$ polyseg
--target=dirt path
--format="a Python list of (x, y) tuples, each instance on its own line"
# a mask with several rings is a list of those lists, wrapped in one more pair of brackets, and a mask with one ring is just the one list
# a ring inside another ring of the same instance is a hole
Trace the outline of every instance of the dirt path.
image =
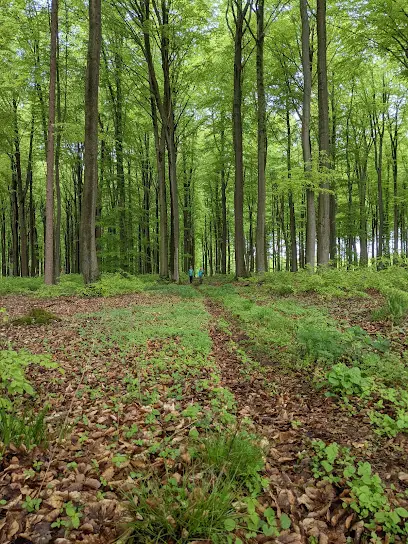
[[(315, 481), (310, 470), (310, 460), (307, 456), (312, 440), (320, 439), (327, 443), (336, 442), (351, 449), (357, 459), (369, 460), (375, 470), (387, 481), (399, 487), (398, 473), (408, 471), (408, 459), (393, 445), (379, 440), (363, 416), (350, 416), (343, 410), (339, 410), (335, 401), (316, 391), (304, 375), (290, 371), (285, 374), (266, 360), (262, 360), (262, 369), (247, 371), (237, 348), (244, 345), (248, 355), (251, 355), (249, 342), (244, 333), (224, 310), (212, 300), (206, 299), (206, 307), (215, 320), (210, 332), (213, 342), (213, 353), (222, 371), (223, 385), (234, 392), (240, 416), (248, 416), (255, 422), (258, 432), (269, 440), (270, 446), (268, 461), (269, 474), (274, 491), (275, 507), (291, 515), (295, 522), (295, 527), (301, 536), (301, 542), (308, 542), (309, 536), (315, 536), (319, 543), (346, 543), (346, 536), (351, 536), (354, 542), (360, 542), (361, 526), (356, 517), (342, 507), (341, 490)], [(216, 326), (220, 317), (230, 323), (231, 336)], [(406, 439), (401, 437), (401, 448), (406, 450)]]

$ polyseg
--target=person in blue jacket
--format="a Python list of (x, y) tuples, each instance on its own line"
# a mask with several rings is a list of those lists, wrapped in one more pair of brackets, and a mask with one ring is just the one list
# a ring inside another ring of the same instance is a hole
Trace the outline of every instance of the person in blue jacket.
[(193, 282), (194, 274), (194, 270), (191, 264), (190, 267), (188, 271), (189, 281), (191, 285)]
[(202, 284), (203, 282), (204, 270), (201, 266), (198, 272), (199, 283)]

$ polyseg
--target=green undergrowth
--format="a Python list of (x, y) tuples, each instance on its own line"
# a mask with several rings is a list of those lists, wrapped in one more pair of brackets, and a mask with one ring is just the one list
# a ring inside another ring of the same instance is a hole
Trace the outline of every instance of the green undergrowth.
[(225, 308), (234, 318), (238, 319), (243, 330), (251, 339), (254, 343), (267, 345), (271, 348), (278, 347), (285, 347), (291, 345), (297, 329), (297, 324), (300, 319), (311, 318), (322, 321), (326, 319), (323, 313), (317, 308), (309, 307), (291, 300), (279, 300), (262, 305), (258, 305), (256, 297), (243, 297), (238, 288), (232, 285), (217, 287), (209, 285), (204, 285), (200, 289), (204, 294), (222, 304)]
[(247, 280), (240, 280), (241, 284), (257, 285), (259, 291), (274, 295), (288, 296), (292, 294), (313, 293), (325, 297), (369, 297), (368, 290), (374, 290), (385, 295), (393, 290), (408, 292), (408, 269), (404, 267), (392, 266), (379, 271), (372, 268), (366, 268), (353, 270), (335, 269), (322, 270), (312, 275), (308, 270), (302, 270), (294, 274), (286, 271), (267, 273), (261, 276), (255, 276)]
[[(154, 543), (166, 542), (185, 543), (195, 540), (238, 544), (258, 535), (278, 536), (282, 528), (290, 526), (290, 518), (283, 516), (280, 520), (272, 508), (266, 509), (258, 500), (269, 484), (264, 475), (264, 454), (260, 439), (254, 434), (252, 421), (238, 418), (234, 395), (221, 385), (220, 369), (211, 355), (212, 343), (209, 333), (210, 316), (205, 309), (201, 295), (192, 297), (179, 295), (176, 299), (157, 293), (150, 300), (151, 304), (119, 309), (110, 309), (86, 316), (81, 322), (81, 333), (88, 343), (95, 339), (96, 349), (104, 353), (116, 352), (123, 361), (123, 376), (119, 401), (126, 407), (136, 402), (145, 408), (143, 421), (134, 421), (125, 431), (125, 438), (137, 445), (146, 460), (146, 470), (129, 476), (135, 480), (134, 489), (127, 498), (132, 520), (120, 541)], [(148, 468), (159, 458), (164, 463), (154, 474)], [(123, 455), (113, 459), (121, 463)]]
[[(397, 535), (406, 538), (408, 534), (408, 510), (395, 504), (388, 496), (386, 486), (378, 474), (374, 473), (370, 463), (359, 461), (352, 457), (349, 449), (340, 446), (336, 443), (327, 444), (319, 440), (312, 443), (314, 453), (312, 459), (312, 470), (315, 478), (327, 480), (336, 486), (340, 488), (344, 508), (349, 508), (358, 514), (359, 518), (364, 520), (366, 528), (371, 532), (371, 542), (382, 542), (381, 533), (386, 533), (389, 542), (394, 542)], [(404, 496), (398, 497), (406, 502), (408, 498), (408, 491)]]
[(185, 350), (196, 351), (204, 356), (208, 355), (211, 349), (211, 342), (207, 330), (209, 315), (205, 312), (201, 301), (189, 300), (183, 300), (172, 302), (158, 298), (157, 304), (152, 298), (152, 304), (123, 308), (106, 310), (88, 316), (84, 321), (84, 325), (80, 332), (84, 337), (97, 339), (97, 348), (107, 348), (118, 346), (124, 353), (138, 346), (141, 348), (145, 347), (147, 341), (163, 341), (167, 342), (172, 339)]
[(2, 456), (10, 445), (17, 446), (23, 445), (28, 449), (36, 445), (46, 445), (48, 437), (48, 430), (44, 419), (49, 409), (45, 407), (37, 413), (32, 408), (29, 403), (36, 397), (36, 392), (27, 375), (28, 367), (56, 368), (56, 364), (51, 361), (50, 357), (31, 354), (28, 350), (15, 351), (11, 349), (2, 349), (0, 353), (0, 456)]
[(151, 285), (154, 285), (158, 281), (158, 276), (152, 275), (146, 275), (134, 276), (124, 273), (117, 273), (113, 274), (103, 274), (100, 280), (94, 284), (87, 286), (84, 285), (82, 276), (73, 274), (61, 276), (57, 285), (49, 286), (45, 285), (43, 277), (31, 278), (2, 277), (0, 281), (0, 296), (9, 295), (29, 295), (40, 298), (67, 296), (94, 297), (105, 297), (131, 293), (141, 292)]
[(185, 543), (195, 540), (209, 540), (214, 543), (239, 543), (247, 539), (260, 536), (278, 536), (281, 529), (287, 529), (292, 522), (285, 514), (279, 519), (272, 508), (262, 508), (256, 496), (269, 484), (261, 476), (264, 466), (263, 452), (256, 437), (240, 432), (220, 434), (210, 434), (201, 439), (191, 440), (189, 450), (192, 454), (192, 460), (182, 473), (171, 474), (168, 471), (161, 476), (154, 476), (142, 482), (129, 498), (129, 506), (134, 518), (127, 532), (131, 542), (164, 543), (170, 542)]

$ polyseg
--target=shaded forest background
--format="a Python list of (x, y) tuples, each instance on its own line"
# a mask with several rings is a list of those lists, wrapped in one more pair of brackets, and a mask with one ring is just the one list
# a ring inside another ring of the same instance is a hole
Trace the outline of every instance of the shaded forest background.
[[(114, 0), (102, 4), (98, 126), (98, 181), (95, 234), (99, 269), (103, 272), (153, 273), (179, 280), (179, 272), (202, 265), (208, 274), (236, 272), (238, 276), (268, 270), (293, 270), (315, 264), (349, 267), (403, 263), (408, 252), (407, 145), (408, 11), (403, 0), (326, 1), (224, 0)], [(53, 0), (51, 7), (41, 0), (2, 1), (0, 17), (0, 210), (1, 275), (43, 275), (45, 266), (47, 157), (51, 126), (55, 139), (51, 156), (54, 209), (48, 224), (53, 226), (53, 274), (81, 272), (80, 246), (84, 180), (85, 90), (88, 38), (88, 6), (76, 0)], [(54, 69), (55, 121), (50, 123), (50, 100)], [(54, 22), (55, 68), (49, 46)]]

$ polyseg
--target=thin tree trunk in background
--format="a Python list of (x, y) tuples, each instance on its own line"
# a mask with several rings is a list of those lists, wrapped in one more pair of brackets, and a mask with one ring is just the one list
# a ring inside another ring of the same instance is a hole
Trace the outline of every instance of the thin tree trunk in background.
[(61, 270), (61, 205), (60, 168), (61, 145), (62, 135), (62, 129), (61, 125), (62, 121), (61, 100), (60, 70), (59, 67), (59, 41), (57, 36), (57, 53), (56, 76), (56, 110), (57, 124), (56, 135), (55, 158), (55, 184), (56, 210), (55, 219), (54, 242), (54, 277), (56, 281), (59, 279)]
[(389, 119), (389, 130), (391, 150), (393, 181), (393, 246), (394, 262), (398, 262), (399, 248), (399, 215), (400, 217), (398, 198), (398, 156), (399, 134), (399, 128), (398, 124), (399, 120), (399, 103), (395, 109), (394, 119)]
[(318, 47), (318, 88), (319, 122), (319, 161), (322, 180), (320, 184), (319, 203), (318, 246), (318, 266), (327, 266), (329, 262), (330, 252), (330, 197), (329, 193), (330, 185), (328, 178), (330, 165), (329, 111), (328, 100), (327, 65), (327, 47), (326, 24), (326, 0), (317, 0), (317, 25)]
[[(159, 260), (159, 271), (160, 277), (165, 278), (169, 276), (168, 233), (167, 205), (166, 192), (166, 163), (165, 156), (166, 134), (166, 122), (163, 105), (157, 80), (151, 48), (150, 35), (147, 30), (150, 16), (150, 0), (144, 0), (140, 7), (138, 14), (144, 32), (143, 33), (144, 53), (148, 69), (151, 100), (151, 106), (153, 127), (155, 139), (155, 146), (159, 193), (160, 229)], [(158, 113), (160, 114), (162, 125), (159, 132)]]
[(52, 0), (51, 17), (51, 41), (50, 64), (49, 106), (48, 132), (47, 143), (47, 172), (46, 195), (46, 214), (45, 237), (45, 269), (44, 278), (45, 284), (50, 285), (55, 284), (54, 265), (54, 150), (56, 95), (57, 50), (58, 20), (58, 0)]
[[(338, 252), (337, 245), (337, 227), (336, 223), (337, 205), (335, 183), (333, 179), (331, 183), (330, 204), (330, 260), (333, 267), (336, 267), (337, 253)], [(336, 167), (336, 144), (337, 124), (337, 120), (335, 102), (335, 85), (334, 74), (332, 74), (333, 82), (332, 81), (331, 102), (331, 124), (330, 153), (330, 169), (331, 167), (334, 171)]]
[(305, 255), (306, 264), (313, 270), (315, 266), (316, 223), (315, 200), (314, 191), (309, 187), (312, 167), (312, 158), (310, 136), (311, 101), (312, 83), (312, 71), (311, 64), (312, 56), (310, 48), (310, 29), (308, 11), (308, 4), (307, 0), (300, 0), (300, 7), (302, 27), (302, 64), (304, 84), (303, 93), (302, 126), (302, 146), (305, 176), (307, 185), (306, 190), (306, 257)]
[(221, 246), (221, 274), (227, 274), (227, 239), (228, 235), (227, 218), (227, 196), (226, 192), (227, 186), (227, 178), (225, 168), (225, 113), (222, 109), (221, 116), (220, 150), (221, 158), (221, 207), (222, 223)]
[(243, 38), (246, 31), (246, 17), (250, 7), (250, 0), (246, 0), (243, 7), (243, 0), (232, 0), (231, 2), (234, 19), (234, 75), (233, 79), (234, 83), (233, 102), (233, 142), (235, 162), (235, 180), (234, 203), (235, 225), (235, 255), (236, 277), (247, 277), (248, 274), (246, 269), (245, 260), (244, 214), (243, 216), (244, 195), (243, 141), (242, 112), (242, 90), (243, 68), (242, 58), (243, 52)]
[(11, 167), (11, 188), (10, 192), (11, 208), (11, 261), (13, 276), (20, 276), (20, 263), (19, 256), (20, 250), (19, 246), (18, 225), (18, 197), (17, 178), (15, 162), (15, 155), (10, 153)]
[(3, 278), (7, 273), (7, 256), (6, 243), (7, 245), (6, 238), (6, 217), (4, 209), (2, 210), (1, 219), (1, 258), (2, 262), (1, 266), (2, 274)]
[(114, 70), (115, 76), (116, 96), (112, 96), (115, 114), (114, 118), (115, 134), (115, 143), (118, 199), (119, 219), (120, 260), (120, 265), (124, 270), (128, 270), (127, 252), (127, 237), (126, 228), (127, 222), (125, 200), (126, 202), (125, 189), (124, 156), (123, 153), (123, 110), (122, 84), (121, 80), (123, 68), (123, 62), (120, 52), (115, 51), (114, 60)]
[(25, 191), (29, 190), (29, 237), (28, 235), (29, 242), (30, 264), (30, 275), (35, 276), (37, 272), (36, 234), (35, 225), (35, 210), (33, 196), (33, 149), (35, 121), (34, 112), (32, 115), (31, 124), (29, 148), (26, 176), (26, 187)]
[[(296, 223), (295, 211), (292, 188), (289, 185), (289, 212), (290, 234), (290, 244), (291, 250), (290, 255), (291, 271), (296, 273), (298, 269), (297, 254)], [(291, 182), (291, 156), (292, 138), (290, 120), (290, 113), (288, 104), (287, 103), (286, 112), (287, 138), (287, 167), (289, 184)]]
[(84, 163), (85, 167), (82, 206), (80, 236), (81, 270), (86, 284), (93, 283), (99, 279), (99, 271), (96, 250), (95, 227), (96, 204), (97, 198), (98, 163), (98, 102), (101, 41), (101, 0), (89, 0), (89, 31), (87, 65), (85, 97), (85, 144)]
[(170, 60), (169, 39), (167, 33), (167, 29), (169, 22), (169, 9), (168, 0), (162, 0), (162, 30), (161, 45), (162, 65), (164, 84), (164, 99), (163, 103), (164, 113), (164, 120), (166, 128), (166, 137), (169, 167), (169, 175), (171, 198), (171, 219), (172, 273), (172, 280), (179, 283), (179, 208), (178, 195), (177, 172), (177, 154), (175, 136), (175, 125), (173, 103), (171, 78), (170, 69)]
[(26, 198), (27, 188), (23, 187), (21, 162), (20, 139), (18, 123), (18, 110), (17, 101), (13, 98), (14, 128), (14, 143), (15, 167), (17, 191), (18, 213), (18, 220), (20, 248), (20, 261), (21, 265), (20, 270), (21, 276), (26, 277), (29, 275), (28, 262), (28, 246), (26, 220), (25, 200)]
[(266, 123), (266, 104), (264, 80), (264, 42), (265, 38), (264, 21), (264, 0), (257, 0), (256, 4), (257, 26), (257, 38), (256, 42), (257, 52), (256, 60), (257, 76), (257, 97), (258, 101), (257, 108), (258, 138), (258, 191), (257, 214), (256, 241), (256, 270), (259, 274), (265, 272), (265, 232), (266, 210), (266, 179), (265, 175), (267, 154)]

